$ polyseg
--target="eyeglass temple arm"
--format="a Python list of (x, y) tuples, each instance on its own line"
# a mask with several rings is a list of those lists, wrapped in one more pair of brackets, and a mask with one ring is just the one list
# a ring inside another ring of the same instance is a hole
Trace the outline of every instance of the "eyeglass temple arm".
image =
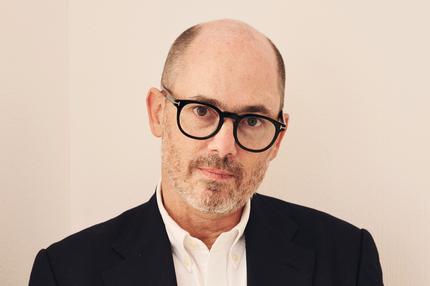
[(283, 125), (281, 126), (280, 130), (286, 130), (286, 125), (284, 121), (283, 114), (283, 110), (280, 110), (279, 115), (278, 113), (278, 117), (280, 121)]
[(165, 96), (167, 100), (168, 100), (173, 104), (177, 106), (179, 106), (180, 103), (173, 97), (168, 89), (163, 86), (162, 87), (163, 89), (161, 91)]

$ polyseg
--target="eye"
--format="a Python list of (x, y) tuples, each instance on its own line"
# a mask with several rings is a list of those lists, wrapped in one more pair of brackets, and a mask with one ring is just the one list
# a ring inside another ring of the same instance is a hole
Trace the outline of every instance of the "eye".
[(257, 127), (261, 125), (262, 123), (260, 119), (255, 117), (249, 117), (247, 118), (246, 119), (246, 125), (252, 127)]
[(207, 115), (209, 111), (208, 108), (209, 107), (203, 106), (195, 106), (193, 110), (195, 114), (201, 117), (203, 117)]

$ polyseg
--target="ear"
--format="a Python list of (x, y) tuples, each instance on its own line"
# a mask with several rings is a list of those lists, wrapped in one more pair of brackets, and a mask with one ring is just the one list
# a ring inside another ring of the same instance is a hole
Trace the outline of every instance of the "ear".
[(283, 116), (284, 122), (286, 126), (285, 130), (279, 133), (278, 137), (275, 142), (273, 147), (271, 149), (271, 154), (269, 155), (269, 159), (270, 161), (274, 159), (277, 155), (282, 141), (287, 131), (289, 119), (289, 115), (287, 113), (283, 113)]
[(159, 90), (155, 88), (151, 88), (148, 92), (146, 100), (147, 109), (149, 121), (150, 126), (152, 134), (156, 137), (161, 137), (163, 129), (163, 121), (165, 102), (165, 98), (163, 94)]

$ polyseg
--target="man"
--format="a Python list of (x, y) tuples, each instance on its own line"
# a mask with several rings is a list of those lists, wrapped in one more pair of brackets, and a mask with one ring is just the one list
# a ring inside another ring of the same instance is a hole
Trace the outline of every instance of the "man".
[(256, 193), (271, 160), (275, 158), (286, 132), (289, 116), (282, 111), (285, 82), (285, 72), (282, 57), (270, 40), (247, 24), (231, 20), (220, 20), (194, 26), (180, 35), (171, 48), (163, 72), (161, 89), (151, 88), (146, 99), (152, 133), (162, 139), (162, 163), (161, 180), (152, 198), (146, 203), (124, 213), (113, 219), (75, 234), (40, 251), (36, 258), (30, 280), (30, 286), (105, 285), (109, 286), (150, 285), (259, 285), (320, 286), (327, 285), (348, 286), (352, 285), (369, 286), (383, 285), (377, 249), (369, 232), (321, 212), (268, 197)]

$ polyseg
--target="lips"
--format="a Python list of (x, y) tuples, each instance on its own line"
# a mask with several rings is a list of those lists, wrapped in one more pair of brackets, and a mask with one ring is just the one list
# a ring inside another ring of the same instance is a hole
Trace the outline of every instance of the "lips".
[(234, 177), (235, 176), (231, 173), (227, 171), (221, 169), (211, 168), (198, 168), (204, 175), (210, 178), (220, 180), (230, 179)]

